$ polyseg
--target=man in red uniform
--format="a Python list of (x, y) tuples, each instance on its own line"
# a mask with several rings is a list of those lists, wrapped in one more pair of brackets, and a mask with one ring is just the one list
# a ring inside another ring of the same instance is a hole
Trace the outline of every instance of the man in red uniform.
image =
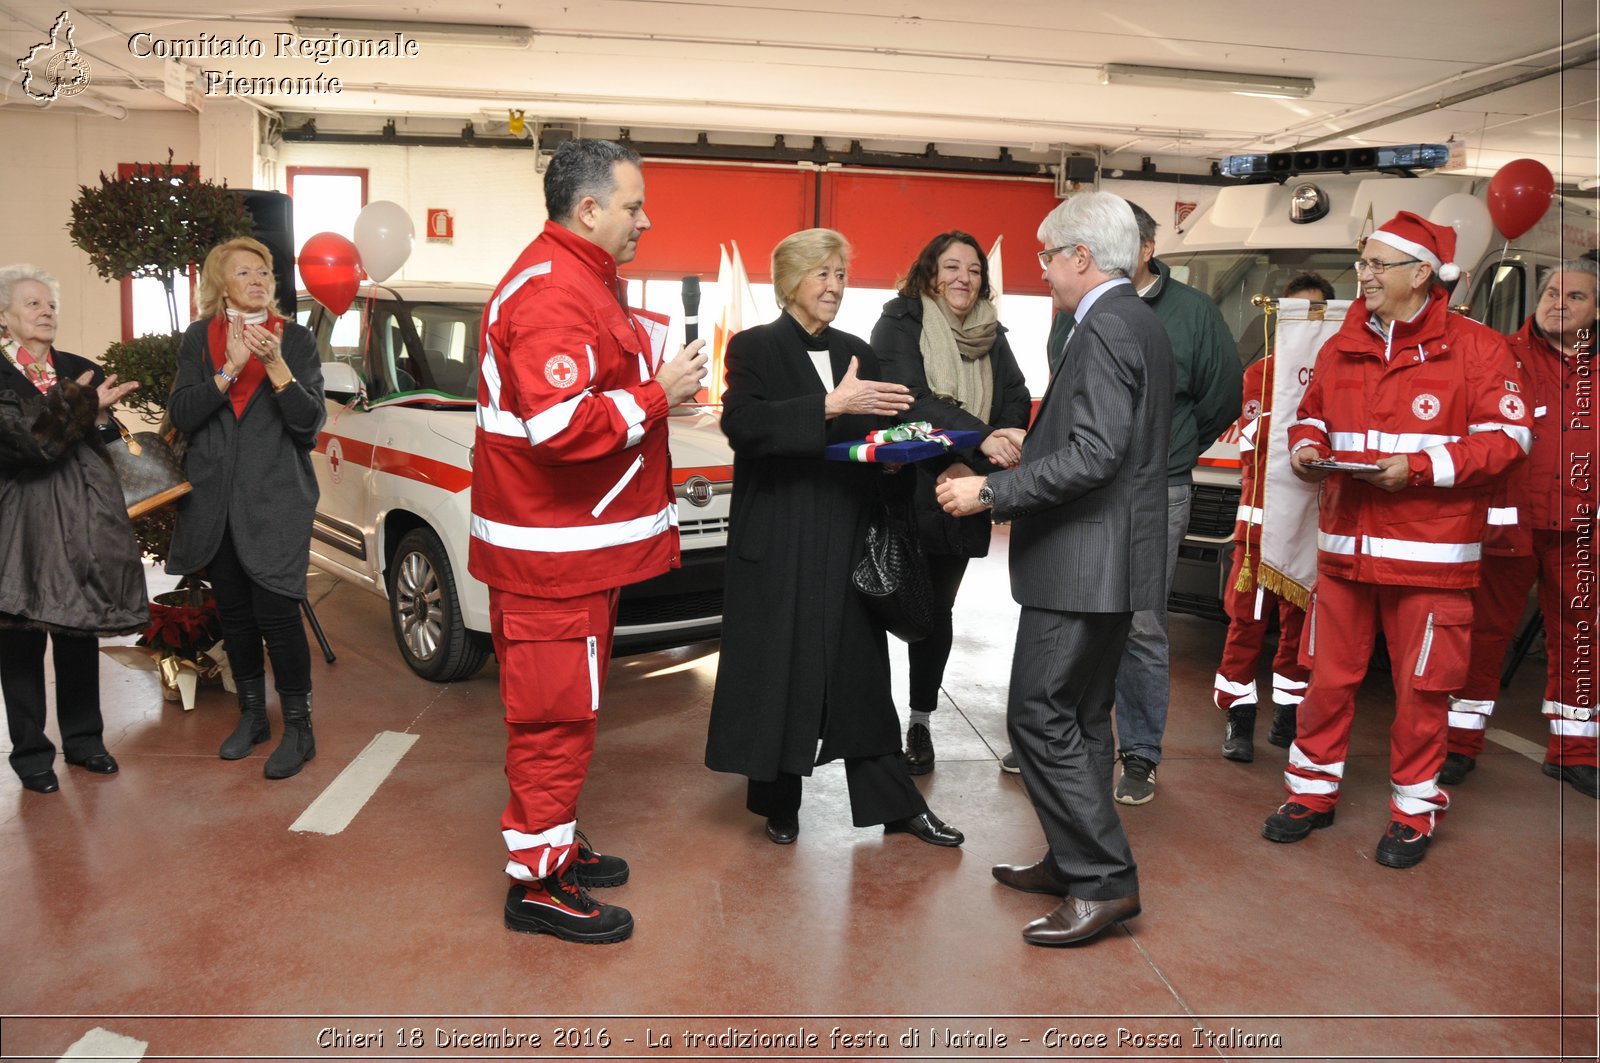
[[(1368, 238), (1355, 268), (1363, 302), (1352, 305), (1343, 326), (1323, 347), (1288, 438), (1294, 474), (1323, 484), (1319, 507), (1318, 578), (1302, 651), (1312, 670), (1285, 776), (1289, 798), (1263, 825), (1264, 838), (1291, 843), (1333, 823), (1359, 688), (1381, 623), (1389, 647), (1396, 698), (1390, 753), (1391, 821), (1376, 850), (1379, 864), (1407, 868), (1421, 861), (1449, 797), (1436, 783), (1445, 756), (1447, 699), (1464, 679), (1469, 650), (1472, 588), (1477, 580), (1489, 499), (1497, 478), (1526, 454), (1531, 442), (1530, 418), (1506, 340), (1491, 329), (1448, 311), (1444, 283), (1456, 279), (1454, 231), (1403, 211)], [(1314, 463), (1330, 460), (1367, 466), (1365, 471), (1335, 470)]]
[(1597, 445), (1592, 352), (1597, 314), (1597, 264), (1587, 259), (1563, 263), (1545, 280), (1535, 312), (1509, 342), (1520, 364), (1524, 400), (1533, 412), (1533, 443), (1526, 468), (1503, 483), (1504, 504), (1492, 509), (1480, 584), (1476, 591), (1471, 661), (1466, 681), (1450, 705), (1448, 754), (1439, 781), (1456, 785), (1475, 767), (1499, 688), (1499, 669), (1535, 579), (1546, 633), (1547, 679), (1542, 711), (1549, 720), (1550, 734), (1543, 771), (1593, 799), (1600, 795), (1597, 779), (1597, 740), (1594, 639), (1597, 621), (1592, 563), (1597, 499), (1593, 468)]
[(649, 228), (639, 155), (608, 141), (573, 139), (556, 150), (543, 180), (549, 222), (518, 258), (485, 307), (475, 443), (469, 571), (487, 584), (508, 734), (506, 768), (511, 794), (501, 820), (513, 882), (504, 908), (507, 928), (589, 943), (623, 941), (633, 930), (628, 910), (592, 901), (585, 887), (621, 885), (629, 875), (624, 860), (592, 852), (576, 829), (576, 807), (592, 751), (621, 586), (658, 575), (680, 564), (676, 509), (667, 444), (667, 411), (697, 392), (706, 362), (699, 340), (668, 361), (660, 356), (665, 332), (628, 310), (616, 267), (633, 259), (640, 236)]
[[(1309, 671), (1299, 660), (1305, 611), (1262, 587), (1258, 581), (1268, 441), (1273, 391), (1273, 359), (1264, 357), (1250, 364), (1244, 371), (1240, 442), (1241, 499), (1236, 522), (1234, 558), (1223, 601), (1230, 623), (1214, 683), (1214, 702), (1228, 714), (1221, 754), (1227, 759), (1250, 763), (1254, 757), (1253, 739), (1258, 705), (1257, 673), (1272, 614), (1277, 613), (1280, 631), (1273, 661), (1272, 691), (1274, 715), (1268, 741), (1285, 749), (1294, 741), (1296, 711), (1306, 688)], [(1335, 293), (1331, 284), (1316, 273), (1303, 273), (1289, 280), (1282, 296), (1308, 300), (1317, 319)], [(1244, 572), (1249, 590), (1238, 590)]]

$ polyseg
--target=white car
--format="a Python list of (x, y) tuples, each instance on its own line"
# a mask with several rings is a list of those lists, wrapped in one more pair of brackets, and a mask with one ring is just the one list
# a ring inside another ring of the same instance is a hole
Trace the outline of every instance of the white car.
[[(322, 356), (328, 415), (312, 459), (322, 494), (313, 527), (312, 564), (388, 599), (397, 646), (408, 666), (421, 677), (442, 682), (465, 678), (480, 668), (492, 651), (487, 588), (466, 572), (481, 314), (492, 288), (479, 284), (364, 285), (350, 309), (337, 317), (301, 292), (297, 317), (316, 337)], [(641, 652), (719, 637), (721, 624), (723, 568), (730, 505), (732, 455), (713, 412), (686, 405), (676, 409), (668, 422), (682, 543), (682, 568), (624, 589), (619, 606), (616, 654)]]

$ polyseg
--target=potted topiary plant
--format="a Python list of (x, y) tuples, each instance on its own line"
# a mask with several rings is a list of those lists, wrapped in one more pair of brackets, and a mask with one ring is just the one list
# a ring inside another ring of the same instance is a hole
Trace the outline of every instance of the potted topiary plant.
[[(125, 380), (137, 380), (141, 386), (125, 401), (151, 424), (162, 421), (172, 384), (181, 338), (174, 278), (200, 261), (219, 242), (252, 233), (252, 219), (241, 201), (224, 186), (201, 180), (193, 165), (175, 165), (171, 150), (167, 162), (137, 165), (125, 176), (100, 175), (98, 187), (82, 186), (73, 204), (69, 233), (74, 244), (86, 252), (99, 275), (110, 280), (159, 277), (166, 293), (171, 331), (112, 343), (102, 358), (107, 371)], [(171, 527), (171, 511), (157, 511), (135, 522), (144, 549), (158, 562), (165, 560)]]
[[(171, 150), (167, 162), (137, 165), (125, 176), (112, 177), (101, 172), (98, 187), (82, 186), (73, 204), (69, 233), (74, 244), (86, 252), (99, 275), (110, 280), (159, 277), (165, 290), (171, 330), (110, 344), (102, 359), (107, 372), (141, 384), (125, 402), (153, 425), (163, 420), (172, 387), (181, 340), (174, 278), (198, 263), (218, 243), (253, 232), (253, 223), (245, 206), (226, 188), (200, 179), (194, 166), (175, 166)], [(177, 590), (156, 596), (151, 623), (139, 642), (159, 661), (164, 693), (176, 700), (181, 689), (185, 708), (193, 708), (194, 680), (219, 675), (226, 659), (220, 652), (214, 602), (202, 581), (186, 578)], [(134, 522), (143, 551), (159, 564), (167, 560), (175, 514), (170, 507), (154, 510)]]

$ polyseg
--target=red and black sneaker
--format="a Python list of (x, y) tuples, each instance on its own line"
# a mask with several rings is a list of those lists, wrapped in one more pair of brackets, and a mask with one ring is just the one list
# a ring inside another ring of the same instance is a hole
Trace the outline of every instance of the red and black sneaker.
[(592, 899), (569, 871), (541, 879), (532, 884), (515, 883), (510, 887), (505, 906), (505, 925), (509, 929), (525, 933), (549, 933), (563, 940), (580, 943), (609, 943), (623, 941), (631, 935), (635, 924), (630, 912), (618, 906), (601, 904)]
[(602, 888), (620, 886), (627, 882), (629, 877), (629, 867), (625, 860), (619, 857), (595, 853), (582, 831), (575, 831), (576, 852), (569, 866), (575, 869), (578, 883), (585, 888)]
[(1315, 812), (1305, 805), (1295, 802), (1287, 802), (1265, 821), (1261, 835), (1268, 840), (1281, 843), (1289, 843), (1303, 840), (1314, 830), (1328, 827), (1334, 822), (1335, 810), (1331, 809), (1325, 812)]
[(1376, 847), (1377, 862), (1385, 867), (1408, 868), (1417, 865), (1424, 859), (1431, 836), (1399, 821), (1391, 821), (1385, 834)]

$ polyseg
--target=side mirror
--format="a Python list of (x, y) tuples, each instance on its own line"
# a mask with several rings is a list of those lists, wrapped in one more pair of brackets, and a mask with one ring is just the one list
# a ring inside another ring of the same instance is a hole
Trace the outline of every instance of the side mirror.
[(363, 393), (364, 386), (354, 368), (346, 362), (335, 361), (321, 363), (325, 395), (332, 397), (338, 397), (346, 401)]

